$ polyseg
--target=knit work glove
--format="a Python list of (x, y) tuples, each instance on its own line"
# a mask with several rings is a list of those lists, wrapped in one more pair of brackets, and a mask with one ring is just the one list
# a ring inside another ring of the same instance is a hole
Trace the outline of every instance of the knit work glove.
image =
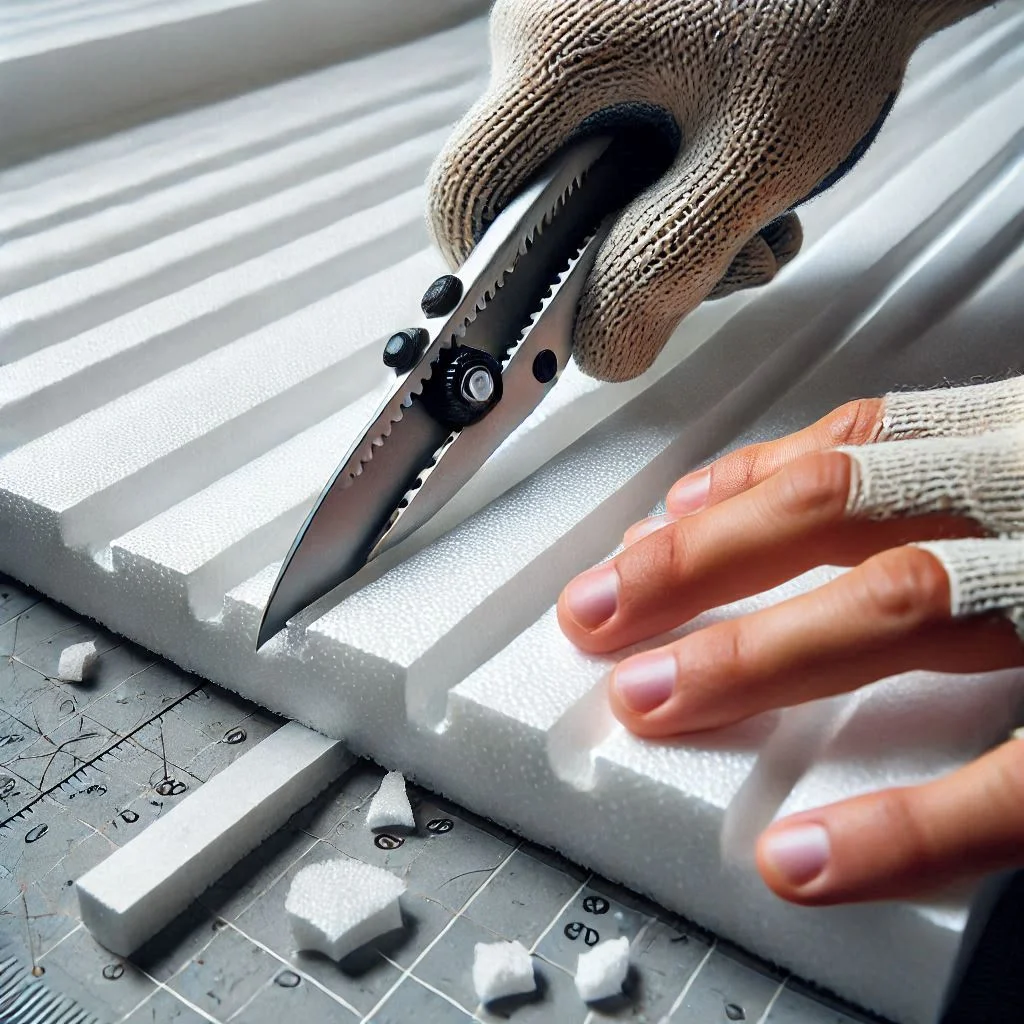
[(883, 519), (899, 515), (952, 514), (968, 517), (983, 526), (992, 537), (921, 543), (944, 565), (950, 580), (951, 608), (954, 617), (1001, 611), (1009, 617), (1024, 641), (1024, 376), (1006, 381), (945, 390), (890, 394), (885, 401), (885, 415), (877, 444), (843, 448), (855, 465), (847, 511), (856, 516)]
[(486, 94), (459, 125), (434, 165), (429, 182), (429, 221), (438, 246), (453, 267), (463, 261), (488, 224), (532, 176), (584, 125), (625, 123), (641, 118), (669, 127), (680, 147), (669, 171), (622, 212), (597, 259), (576, 321), (575, 358), (585, 373), (607, 380), (627, 380), (648, 369), (682, 317), (706, 299), (768, 282), (797, 253), (803, 236), (793, 206), (834, 183), (858, 160), (873, 139), (897, 93), (910, 55), (924, 37), (983, 7), (993, 0), (576, 0), (496, 0), (491, 19), (492, 77)]

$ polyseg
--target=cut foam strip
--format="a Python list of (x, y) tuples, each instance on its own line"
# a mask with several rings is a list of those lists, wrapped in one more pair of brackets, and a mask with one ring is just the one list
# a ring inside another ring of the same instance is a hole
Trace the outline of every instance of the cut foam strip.
[(94, 641), (89, 641), (69, 646), (63, 649), (59, 658), (57, 673), (58, 678), (63, 681), (76, 682), (82, 682), (87, 678), (95, 666), (98, 659), (98, 653)]
[(354, 761), (340, 742), (326, 738), (293, 722), (287, 724), (227, 767), (76, 882), (81, 918), (97, 941), (117, 955), (128, 956), (173, 919), (220, 876), (280, 827), (288, 818), (342, 774)]
[(397, 827), (410, 830), (415, 828), (415, 821), (406, 789), (405, 778), (398, 772), (387, 772), (369, 806), (366, 821), (368, 827), (373, 830)]
[(629, 970), (630, 943), (627, 937), (602, 942), (579, 956), (575, 979), (576, 990), (585, 1002), (594, 1002), (613, 997), (621, 992)]
[(342, 858), (311, 865), (296, 873), (287, 895), (285, 907), (297, 950), (316, 951), (334, 960), (340, 960), (379, 936), (403, 926), (399, 899), (407, 885), (386, 870), (348, 858)]
[(529, 953), (519, 941), (488, 943), (477, 943), (474, 948), (474, 959), (472, 971), (474, 987), (479, 1001), (485, 1004), (504, 998), (531, 993), (537, 989), (533, 963)]

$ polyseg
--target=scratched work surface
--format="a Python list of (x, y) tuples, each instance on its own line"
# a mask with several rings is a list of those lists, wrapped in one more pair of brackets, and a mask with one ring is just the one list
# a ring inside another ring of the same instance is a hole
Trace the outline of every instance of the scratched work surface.
[[(825, 1005), (795, 983), (653, 905), (422, 790), (410, 786), (418, 827), (414, 836), (376, 836), (365, 827), (365, 809), (383, 773), (364, 761), (223, 879), (129, 963), (100, 948), (80, 923), (71, 882), (283, 722), (221, 689), (182, 673), (0, 576), (0, 943), (15, 947), (26, 972), (34, 965), (39, 990), (73, 999), (79, 1009), (103, 1022), (283, 1021), (449, 1022), (510, 1019), (517, 1022), (611, 1020), (711, 1024), (744, 1021), (784, 1024), (850, 1024), (862, 1018)], [(293, 953), (283, 910), (289, 882), (302, 866), (341, 854), (386, 867), (407, 881), (403, 931), (337, 965), (319, 956)], [(539, 991), (530, 999), (506, 1001), (486, 1011), (477, 1006), (470, 977), (474, 943), (517, 938), (534, 953)], [(633, 968), (623, 998), (588, 1011), (575, 992), (572, 977), (578, 953), (589, 945), (621, 934), (631, 938)], [(52, 679), (61, 649), (92, 638), (101, 652), (97, 672), (88, 684), (61, 684)], [(0, 1013), (13, 974), (0, 947)]]

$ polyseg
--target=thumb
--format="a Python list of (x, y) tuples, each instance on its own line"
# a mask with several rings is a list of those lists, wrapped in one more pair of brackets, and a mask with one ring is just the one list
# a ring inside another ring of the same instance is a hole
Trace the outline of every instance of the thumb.
[[(552, 156), (580, 133), (580, 129), (605, 111), (628, 107), (631, 113), (651, 111), (644, 86), (622, 70), (624, 39), (617, 39), (615, 27), (630, 12), (624, 8), (606, 16), (601, 31), (607, 38), (602, 46), (581, 52), (577, 42), (593, 29), (594, 12), (573, 0), (556, 0), (530, 5), (498, 0), (491, 17), (492, 79), (486, 92), (455, 128), (433, 165), (428, 181), (428, 226), (443, 255), (453, 267), (464, 261), (491, 221)], [(657, 128), (664, 131), (669, 115), (661, 110)]]
[(726, 297), (738, 291), (761, 286), (772, 281), (780, 269), (796, 256), (802, 244), (802, 229), (798, 216), (790, 212), (759, 231), (736, 255), (725, 274), (708, 296), (712, 300)]
[(873, 793), (787, 818), (771, 826), (759, 839), (757, 854), (759, 870), (769, 886), (783, 898), (808, 906), (870, 900), (914, 897), (933, 891), (959, 878), (975, 876), (1024, 862), (1024, 742), (1014, 739), (950, 775), (927, 784)]
[(764, 143), (756, 126), (745, 130), (727, 124), (706, 132), (706, 138), (688, 139), (670, 171), (633, 201), (618, 217), (597, 258), (586, 287), (576, 323), (575, 354), (581, 369), (591, 376), (611, 381), (630, 380), (650, 367), (681, 319), (715, 291), (718, 297), (740, 287), (769, 280), (799, 247), (799, 226), (795, 217), (780, 217), (802, 190), (770, 187), (773, 168), (760, 158)]

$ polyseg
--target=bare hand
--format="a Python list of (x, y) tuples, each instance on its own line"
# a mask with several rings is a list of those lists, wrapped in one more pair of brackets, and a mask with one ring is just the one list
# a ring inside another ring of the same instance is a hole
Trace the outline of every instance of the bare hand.
[[(817, 590), (750, 615), (710, 626), (668, 645), (622, 660), (609, 681), (612, 707), (625, 726), (642, 737), (664, 737), (721, 727), (764, 711), (841, 693), (904, 671), (981, 672), (1024, 664), (1024, 648), (1013, 621), (1024, 627), (1024, 434), (1024, 377), (999, 384), (851, 403), (791, 437), (739, 450), (678, 482), (667, 498), (668, 515), (638, 524), (627, 532), (622, 554), (571, 582), (559, 601), (559, 619), (568, 638), (588, 652), (606, 653), (655, 637), (714, 607), (763, 591), (824, 563), (854, 568)], [(758, 862), (762, 877), (777, 894), (796, 903), (819, 904), (914, 895), (954, 878), (1024, 861), (1024, 743), (1014, 740), (944, 779), (917, 787), (874, 793), (777, 822), (759, 838)]]

